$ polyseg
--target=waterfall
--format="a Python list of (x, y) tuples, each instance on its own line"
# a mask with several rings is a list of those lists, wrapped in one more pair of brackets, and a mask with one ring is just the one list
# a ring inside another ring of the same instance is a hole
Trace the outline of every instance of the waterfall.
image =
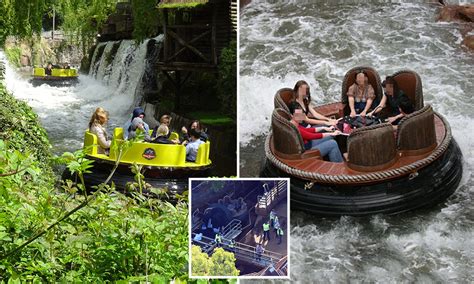
[[(156, 84), (149, 78), (156, 78), (154, 66), (158, 57), (157, 55), (163, 39), (163, 35), (160, 35), (155, 38), (146, 40), (138, 45), (132, 40), (113, 41), (105, 43), (98, 44), (92, 58), (90, 71), (89, 75), (99, 81), (115, 90), (115, 96), (121, 95), (133, 97), (134, 106), (139, 104), (143, 95), (144, 91), (149, 84)], [(149, 49), (150, 41), (156, 43)]]

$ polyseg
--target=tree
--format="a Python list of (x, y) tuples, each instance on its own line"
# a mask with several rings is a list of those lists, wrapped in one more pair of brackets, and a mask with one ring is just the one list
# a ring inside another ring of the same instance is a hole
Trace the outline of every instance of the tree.
[(236, 259), (233, 253), (225, 251), (223, 248), (216, 248), (210, 259), (211, 264), (210, 269), (210, 275), (215, 276), (239, 276), (240, 272), (235, 266)]
[(209, 275), (210, 267), (210, 261), (207, 254), (202, 252), (201, 248), (198, 246), (193, 245), (192, 248), (192, 275), (195, 276), (205, 276)]
[(203, 253), (200, 247), (192, 245), (192, 272), (193, 276), (238, 276), (240, 272), (235, 266), (235, 262), (236, 260), (234, 254), (226, 251), (222, 248), (216, 248), (210, 258), (206, 253)]

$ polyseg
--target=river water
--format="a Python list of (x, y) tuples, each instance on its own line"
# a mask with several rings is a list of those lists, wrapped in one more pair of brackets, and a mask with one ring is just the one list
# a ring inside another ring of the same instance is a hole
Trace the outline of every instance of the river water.
[(349, 69), (356, 66), (373, 66), (384, 77), (402, 69), (415, 70), (422, 78), (425, 104), (429, 103), (450, 121), (454, 137), (459, 144), (464, 156), (463, 178), (457, 191), (444, 203), (432, 209), (394, 216), (379, 215), (362, 218), (347, 217), (335, 218), (323, 218), (292, 211), (291, 250), (291, 279), (302, 283), (377, 282), (385, 283), (404, 282), (441, 282), (472, 283), (474, 279), (474, 176), (474, 95), (474, 53), (462, 49), (460, 43), (462, 39), (458, 23), (436, 23), (437, 5), (422, 3), (388, 3), (394, 1), (327, 1), (319, 3), (315, 1), (254, 1), (242, 10), (240, 21), (240, 71), (239, 124), (241, 156), (241, 176), (257, 176), (263, 157), (263, 137), (269, 132), (274, 93), (281, 87), (293, 87), (297, 80), (306, 80), (310, 85), (314, 103), (321, 104), (340, 100), (342, 79)]
[[(19, 73), (7, 63), (3, 51), (0, 51), (0, 60), (4, 61), (6, 65), (5, 80), (7, 88), (15, 97), (27, 102), (38, 116), (41, 123), (47, 132), (55, 154), (61, 154), (65, 151), (74, 151), (82, 148), (84, 131), (88, 128), (90, 117), (97, 107), (102, 107), (109, 112), (109, 122), (107, 126), (110, 135), (115, 127), (122, 127), (129, 116), (134, 106), (139, 102), (140, 90), (137, 90), (145, 68), (145, 61), (147, 41), (139, 45), (135, 45), (130, 39), (119, 42), (120, 47), (112, 63), (106, 63), (102, 58), (94, 67), (100, 70), (99, 75), (96, 69), (89, 75), (79, 75), (79, 84), (69, 87), (54, 87), (44, 84), (38, 87), (34, 87), (28, 81), (31, 76)], [(116, 42), (110, 42), (107, 47), (111, 46)], [(108, 56), (104, 51), (104, 58)]]

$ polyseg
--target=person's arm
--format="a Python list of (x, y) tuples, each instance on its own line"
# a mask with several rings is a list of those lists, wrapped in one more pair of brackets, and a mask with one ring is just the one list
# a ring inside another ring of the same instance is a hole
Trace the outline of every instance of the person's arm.
[(369, 98), (366, 103), (366, 105), (364, 109), (360, 114), (361, 116), (365, 116), (367, 112), (370, 108), (373, 102), (373, 99)]
[(131, 125), (131, 121), (129, 120), (127, 120), (127, 121), (123, 127), (123, 138), (124, 140), (128, 140), (129, 134), (129, 129)]
[(310, 140), (319, 139), (323, 138), (323, 133), (318, 133), (315, 128), (307, 128), (299, 127), (299, 130), (303, 140)]
[(371, 116), (378, 113), (383, 109), (385, 108), (387, 97), (386, 99), (386, 95), (383, 95), (381, 100), (379, 104), (373, 111), (368, 114), (370, 116)]
[[(319, 124), (326, 125), (331, 126), (329, 125), (334, 125), (338, 122), (337, 121), (329, 118), (317, 112), (313, 107), (309, 106), (309, 110), (312, 115), (317, 121), (321, 121), (321, 123), (314, 123), (315, 124)], [(313, 123), (309, 123), (312, 124), (314, 124)]]
[(361, 116), (365, 116), (367, 112), (370, 108), (375, 98), (375, 95), (373, 87), (369, 84), (368, 87), (368, 92), (366, 105), (364, 109), (361, 113)]
[(319, 133), (316, 128), (306, 128), (300, 127), (299, 130), (303, 139), (308, 141), (311, 140), (319, 139), (332, 136), (336, 136), (336, 135), (340, 134), (340, 131), (329, 132), (323, 133)]
[(390, 117), (386, 120), (390, 123), (392, 123), (398, 119), (404, 117), (404, 115), (405, 114), (401, 113), (397, 115), (392, 117)]
[(353, 85), (349, 87), (347, 94), (350, 110), (351, 111), (350, 114), (351, 117), (355, 117), (356, 115), (355, 106), (354, 95), (354, 91), (355, 85)]
[(101, 129), (97, 129), (99, 130), (96, 133), (96, 134), (98, 138), (98, 142), (100, 146), (101, 147), (105, 149), (109, 149), (112, 142), (107, 140), (105, 131)]

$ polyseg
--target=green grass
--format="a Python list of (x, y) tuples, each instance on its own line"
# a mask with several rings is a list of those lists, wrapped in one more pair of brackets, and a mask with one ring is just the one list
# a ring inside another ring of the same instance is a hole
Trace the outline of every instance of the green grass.
[(199, 119), (202, 124), (213, 125), (228, 125), (235, 124), (235, 121), (231, 118), (227, 116), (221, 114), (210, 112), (197, 111), (195, 112), (191, 112), (186, 115), (188, 117), (194, 119)]
[(205, 0), (203, 1), (196, 1), (184, 3), (160, 3), (157, 8), (162, 9), (166, 8), (171, 9), (177, 9), (190, 8), (194, 8), (200, 5), (203, 5), (207, 3), (209, 1)]

